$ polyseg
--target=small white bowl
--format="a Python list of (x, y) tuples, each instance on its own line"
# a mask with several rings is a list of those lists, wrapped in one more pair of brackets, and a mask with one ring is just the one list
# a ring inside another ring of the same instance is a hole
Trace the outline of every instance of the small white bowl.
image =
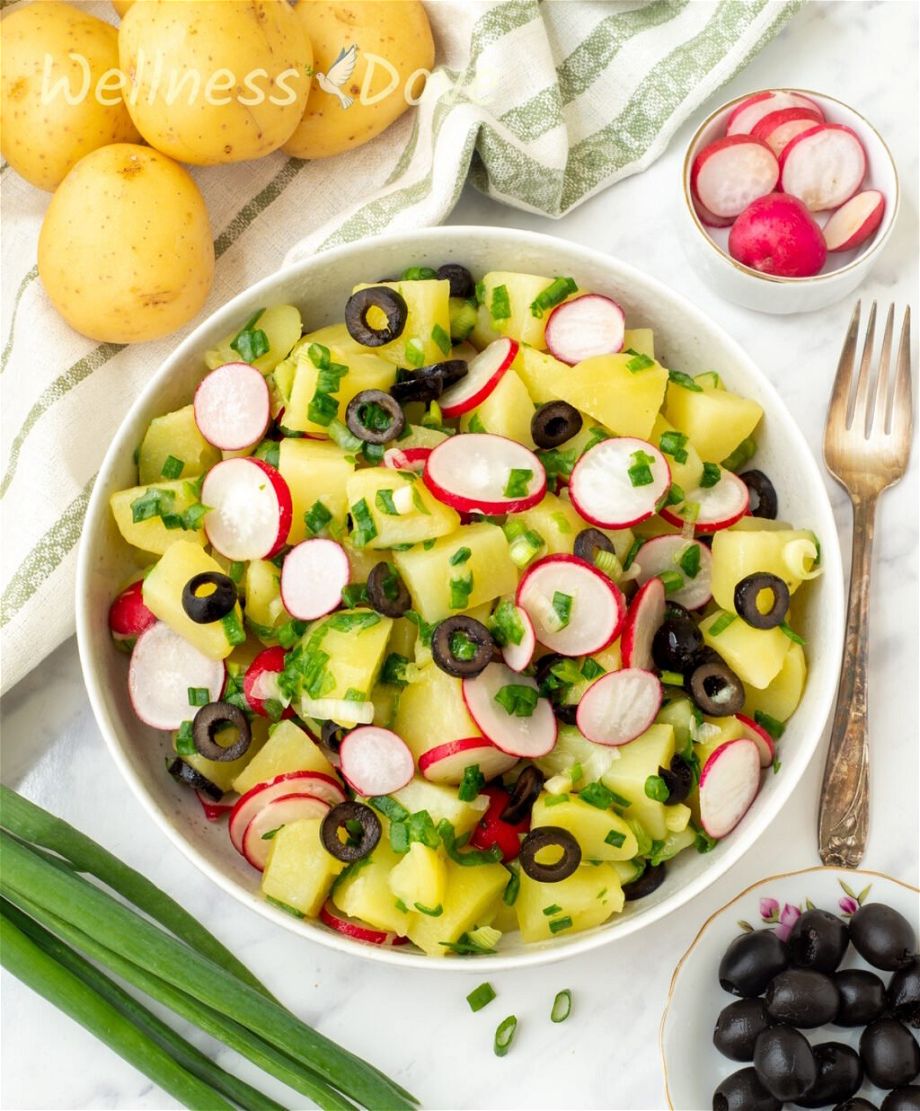
[[(899, 177), (890, 150), (877, 130), (857, 111), (837, 99), (806, 89), (777, 90), (800, 93), (819, 103), (829, 123), (845, 124), (857, 134), (866, 151), (869, 166), (861, 189), (878, 188), (886, 200), (884, 216), (873, 237), (853, 251), (829, 253), (823, 271), (810, 278), (789, 278), (764, 274), (738, 262), (728, 254), (728, 228), (711, 228), (702, 222), (696, 212), (691, 196), (690, 173), (697, 152), (724, 135), (728, 116), (740, 102), (758, 94), (752, 91), (721, 106), (702, 122), (688, 146), (683, 165), (678, 225), (681, 242), (691, 263), (719, 295), (746, 308), (773, 314), (788, 314), (818, 310), (839, 301), (856, 289), (868, 276), (889, 239), (897, 217), (900, 201)], [(826, 222), (831, 212), (814, 214), (820, 223)]]

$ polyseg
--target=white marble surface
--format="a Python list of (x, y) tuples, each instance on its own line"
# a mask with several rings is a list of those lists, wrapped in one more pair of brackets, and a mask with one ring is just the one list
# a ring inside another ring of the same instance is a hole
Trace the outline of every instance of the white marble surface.
[[(657, 1044), (658, 1025), (672, 968), (704, 919), (739, 890), (766, 875), (817, 863), (815, 832), (822, 749), (782, 816), (733, 870), (674, 917), (600, 951), (537, 971), (494, 975), (499, 999), (479, 1015), (470, 1013), (463, 996), (489, 974), (481, 964), (461, 979), (394, 970), (329, 953), (243, 910), (200, 877), (133, 801), (108, 757), (86, 702), (74, 642), (68, 643), (4, 699), (3, 779), (86, 830), (175, 895), (212, 927), (304, 1019), (382, 1067), (432, 1108), (663, 1108), (664, 1098)], [(820, 452), (823, 413), (850, 304), (809, 316), (767, 317), (722, 304), (698, 283), (675, 246), (669, 220), (677, 195), (682, 147), (692, 131), (692, 121), (657, 164), (555, 223), (502, 208), (467, 190), (454, 214), (456, 223), (511, 224), (546, 231), (616, 253), (686, 293), (742, 341), (780, 389), (816, 453)], [(723, 100), (749, 89), (789, 84), (821, 90), (851, 102), (873, 121), (889, 141), (900, 170), (905, 198), (897, 235), (862, 293), (865, 299), (912, 301), (917, 312), (917, 5), (888, 2), (812, 3), (724, 92)], [(916, 883), (918, 867), (917, 586), (917, 451), (909, 477), (882, 501), (872, 606), (871, 648), (872, 822), (865, 865)], [(48, 1005), (3, 975), (2, 1108), (159, 1108), (173, 1105), (138, 1074)], [(496, 1022), (513, 1011), (521, 1018), (516, 1043), (505, 1060), (490, 1053)], [(562, 1027), (549, 1023), (548, 1012), (554, 993), (565, 986), (574, 990), (574, 1013)], [(842, 492), (827, 479), (845, 545), (849, 543), (850, 515)]]

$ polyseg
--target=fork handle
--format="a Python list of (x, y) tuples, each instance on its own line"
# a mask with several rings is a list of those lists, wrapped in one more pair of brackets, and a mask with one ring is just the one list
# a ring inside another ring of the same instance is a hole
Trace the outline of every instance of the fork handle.
[(868, 700), (868, 612), (870, 592), (870, 576), (877, 494), (866, 497), (853, 497), (853, 541), (843, 663), (821, 794), (819, 817), (819, 855), (824, 865), (854, 868), (861, 863), (866, 845), (869, 811)]

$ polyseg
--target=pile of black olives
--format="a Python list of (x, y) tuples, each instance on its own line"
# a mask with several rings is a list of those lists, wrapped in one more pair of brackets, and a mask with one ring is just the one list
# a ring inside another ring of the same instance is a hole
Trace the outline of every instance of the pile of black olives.
[[(779, 1111), (786, 1102), (805, 1108), (833, 1107), (837, 1111), (878, 1111), (876, 1105), (857, 1095), (865, 1079), (886, 1092), (880, 1111), (920, 1111), (920, 1086), (913, 1083), (920, 1073), (920, 1047), (907, 1026), (920, 1027), (920, 964), (913, 927), (898, 911), (879, 902), (860, 906), (848, 921), (821, 909), (807, 909), (796, 921), (785, 942), (770, 928), (740, 934), (728, 947), (719, 965), (718, 978), (724, 990), (741, 997), (721, 1010), (713, 1035), (714, 1047), (733, 1061), (751, 1063), (724, 1079), (713, 1094), (712, 1111)], [(812, 1043), (800, 1032), (828, 1025), (862, 1029), (858, 1051), (836, 1040)], [(886, 984), (874, 971), (840, 968), (850, 945), (874, 969), (893, 973)]]

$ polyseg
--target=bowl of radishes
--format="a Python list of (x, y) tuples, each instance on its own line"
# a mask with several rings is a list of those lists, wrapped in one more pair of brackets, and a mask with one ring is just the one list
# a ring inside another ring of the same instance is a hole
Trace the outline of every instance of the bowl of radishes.
[(889, 150), (876, 129), (855, 110), (831, 97), (805, 90), (779, 89), (748, 93), (720, 107), (699, 126), (689, 146), (684, 163), (681, 229), (689, 257), (722, 296), (752, 309), (781, 314), (821, 309), (847, 295), (865, 279), (891, 234), (899, 204), (898, 175)]

